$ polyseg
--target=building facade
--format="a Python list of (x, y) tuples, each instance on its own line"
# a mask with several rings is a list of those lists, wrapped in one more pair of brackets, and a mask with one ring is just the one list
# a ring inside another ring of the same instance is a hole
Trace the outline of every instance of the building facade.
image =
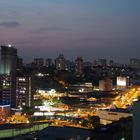
[(44, 59), (42, 58), (35, 58), (33, 63), (35, 67), (38, 67), (39, 68), (44, 66)]
[(55, 60), (55, 65), (57, 70), (65, 70), (65, 65), (66, 61), (63, 54), (60, 54)]
[(31, 107), (32, 100), (32, 96), (31, 92), (32, 94), (31, 87), (31, 77), (16, 77), (16, 107), (18, 108), (22, 106), (27, 106)]
[(140, 59), (139, 59), (134, 58), (130, 59), (130, 67), (135, 68), (140, 68)]
[(53, 63), (51, 58), (47, 58), (45, 64), (46, 67), (50, 67), (54, 64)]
[(76, 74), (81, 74), (79, 75), (83, 74), (84, 70), (84, 63), (82, 57), (77, 57), (77, 59), (75, 61), (75, 70)]
[(0, 69), (1, 81), (0, 85), (1, 83), (1, 97), (0, 104), (7, 104), (5, 105), (9, 104), (12, 106), (10, 107), (15, 107), (16, 103), (16, 77), (17, 61), (17, 49), (11, 45), (9, 44), (10, 45), (5, 45), (1, 46), (1, 62)]
[(104, 80), (100, 80), (99, 83), (99, 90), (104, 91), (111, 91), (113, 87), (112, 80), (110, 79), (106, 79)]
[(12, 89), (11, 84), (11, 77), (7, 75), (0, 75), (0, 104), (3, 105), (11, 105), (11, 96), (12, 92), (11, 87)]
[(99, 66), (105, 66), (103, 67), (107, 66), (107, 60), (105, 59), (98, 59), (97, 64)]
[(126, 89), (129, 85), (129, 77), (119, 77), (121, 76), (117, 77), (117, 89), (121, 89), (119, 90), (123, 89)]

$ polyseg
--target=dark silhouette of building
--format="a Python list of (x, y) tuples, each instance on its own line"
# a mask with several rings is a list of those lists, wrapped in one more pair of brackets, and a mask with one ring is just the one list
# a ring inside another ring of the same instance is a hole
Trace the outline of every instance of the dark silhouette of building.
[(76, 74), (83, 74), (84, 70), (84, 63), (82, 57), (77, 57), (77, 59), (75, 61), (75, 70)]
[(47, 67), (51, 67), (53, 64), (53, 62), (51, 58), (47, 58), (45, 62), (45, 66)]
[(33, 63), (35, 67), (39, 68), (44, 66), (44, 59), (42, 58), (35, 58)]
[(17, 68), (20, 69), (23, 67), (23, 59), (22, 58), (18, 58), (17, 61)]
[(63, 54), (60, 54), (55, 60), (55, 65), (57, 70), (65, 70), (65, 67), (66, 63), (65, 65), (66, 61)]

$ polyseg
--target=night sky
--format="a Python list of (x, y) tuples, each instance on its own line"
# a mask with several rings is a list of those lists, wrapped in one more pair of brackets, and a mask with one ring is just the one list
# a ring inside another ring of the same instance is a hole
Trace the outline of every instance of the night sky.
[(18, 50), (19, 56), (21, 56), (26, 62), (30, 62), (34, 57), (55, 58), (57, 57), (59, 53), (63, 53), (66, 58), (74, 60), (78, 56), (83, 56), (84, 60), (92, 60), (100, 58), (114, 59), (115, 61), (124, 63), (129, 61), (129, 58), (140, 58), (140, 0), (0, 0), (0, 43), (11, 43), (15, 45)]

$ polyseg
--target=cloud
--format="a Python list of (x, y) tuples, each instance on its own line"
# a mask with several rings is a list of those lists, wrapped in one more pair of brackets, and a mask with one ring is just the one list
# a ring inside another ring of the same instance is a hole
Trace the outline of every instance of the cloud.
[(11, 21), (7, 22), (0, 22), (0, 26), (8, 28), (16, 28), (20, 26), (20, 23), (15, 21)]
[(31, 30), (32, 33), (40, 33), (48, 31), (63, 31), (67, 30), (67, 29), (59, 27), (42, 27), (44, 28), (40, 28)]

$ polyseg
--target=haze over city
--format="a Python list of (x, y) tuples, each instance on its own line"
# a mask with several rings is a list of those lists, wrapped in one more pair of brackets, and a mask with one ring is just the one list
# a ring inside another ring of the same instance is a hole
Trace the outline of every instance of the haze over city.
[(140, 76), (140, 0), (47, 0), (0, 0), (0, 139), (23, 140), (91, 140), (140, 140)]
[(53, 58), (57, 57), (59, 53), (63, 53), (66, 58), (70, 59), (74, 59), (78, 56), (82, 56), (86, 60), (91, 60), (101, 58), (114, 59), (115, 61), (127, 63), (129, 60), (129, 58), (139, 58), (140, 44), (140, 15), (140, 0), (104, 0), (47, 0), (25, 0), (21, 1), (17, 0), (0, 0), (0, 31), (1, 35), (0, 40), (1, 44), (10, 43), (14, 44), (19, 51), (19, 55), (24, 58), (25, 62), (29, 62), (35, 57), (49, 57)]

